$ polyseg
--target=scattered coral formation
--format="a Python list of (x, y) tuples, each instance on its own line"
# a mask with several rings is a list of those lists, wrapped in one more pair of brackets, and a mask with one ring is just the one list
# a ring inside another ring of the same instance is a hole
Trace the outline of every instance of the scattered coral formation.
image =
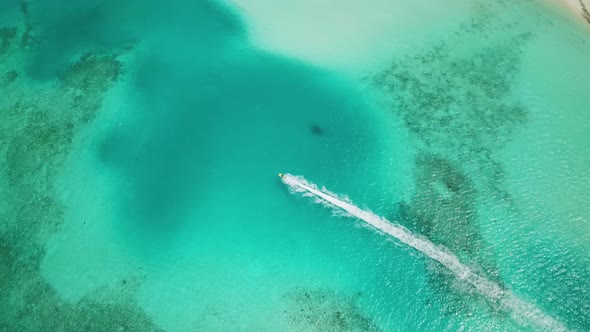
[(298, 288), (284, 295), (287, 305), (285, 313), (289, 322), (295, 331), (378, 331), (379, 329), (361, 310), (358, 304), (360, 294), (349, 296), (338, 293), (332, 290), (310, 290)]
[(3, 78), (1, 81), (0, 86), (6, 86), (11, 84), (16, 80), (18, 76), (18, 72), (14, 70), (11, 70), (5, 73)]
[[(457, 56), (451, 50), (453, 45), (442, 44), (422, 52), (394, 62), (389, 68), (374, 78), (374, 83), (384, 89), (391, 97), (392, 109), (399, 114), (412, 134), (416, 143), (424, 152), (416, 156), (415, 165), (416, 191), (412, 202), (402, 202), (403, 212), (416, 223), (415, 227), (454, 250), (471, 254), (471, 258), (477, 259), (478, 241), (475, 208), (475, 202), (478, 194), (492, 195), (500, 200), (509, 197), (503, 186), (504, 171), (501, 164), (493, 159), (493, 152), (505, 145), (514, 129), (526, 122), (526, 109), (510, 95), (512, 82), (519, 68), (520, 49), (532, 36), (527, 32), (504, 40), (496, 41), (472, 54)], [(478, 34), (481, 28), (479, 23), (472, 23), (463, 33)], [(464, 170), (459, 165), (469, 169)]]
[(13, 40), (16, 37), (17, 33), (17, 28), (15, 27), (0, 27), (0, 56), (1, 56), (5, 55), (8, 51), (11, 45)]
[[(0, 217), (3, 221), (0, 225), (0, 305), (3, 309), (0, 318), (0, 331), (110, 331), (114, 330), (135, 331), (155, 331), (160, 330), (136, 303), (134, 295), (138, 284), (128, 282), (87, 295), (77, 303), (69, 303), (60, 298), (56, 291), (48, 285), (40, 274), (40, 265), (45, 253), (44, 244), (48, 236), (58, 230), (63, 221), (63, 207), (54, 195), (53, 180), (69, 151), (77, 134), (86, 124), (94, 119), (101, 106), (103, 95), (122, 74), (123, 63), (114, 55), (97, 55), (87, 54), (71, 66), (56, 84), (36, 87), (33, 81), (23, 87), (13, 83), (16, 79), (31, 80), (27, 77), (21, 77), (17, 68), (8, 68), (1, 82), (5, 86), (0, 104), (0, 194), (3, 198), (0, 204)], [(25, 45), (10, 44), (16, 38), (24, 38), (26, 31), (21, 34), (14, 28), (0, 28), (0, 55), (11, 57), (11, 53), (26, 52)]]
[[(420, 152), (415, 156), (414, 167), (415, 190), (410, 200), (398, 203), (400, 216), (404, 224), (454, 252), (465, 261), (481, 268), (486, 276), (501, 283), (497, 269), (488, 248), (484, 248), (478, 226), (477, 203), (479, 198), (493, 199), (502, 204), (510, 206), (510, 196), (504, 186), (504, 168), (494, 157), (494, 153), (506, 145), (512, 132), (527, 121), (527, 110), (512, 94), (513, 82), (520, 69), (522, 49), (533, 36), (525, 25), (521, 28), (500, 14), (505, 9), (478, 2), (477, 14), (472, 21), (462, 25), (456, 33), (437, 45), (395, 60), (384, 70), (370, 79), (373, 85), (382, 89), (389, 98), (392, 110), (403, 120)], [(431, 278), (438, 288), (447, 289), (454, 284), (450, 277), (434, 273)], [(447, 301), (455, 307), (449, 310), (449, 316), (458, 310), (470, 310), (459, 296), (455, 301)], [(480, 46), (465, 45), (465, 40), (482, 42)], [(520, 31), (516, 36), (513, 31)]]
[[(513, 4), (498, 2), (476, 2), (479, 14), (471, 21), (462, 25), (456, 34), (435, 46), (393, 61), (389, 67), (371, 78), (372, 85), (382, 88), (391, 103), (391, 109), (403, 120), (420, 152), (416, 154), (414, 162), (415, 191), (409, 200), (398, 203), (400, 220), (407, 226), (425, 235), (436, 243), (443, 244), (485, 276), (502, 285), (502, 281), (495, 263), (493, 250), (482, 241), (479, 228), (478, 202), (490, 202), (510, 215), (518, 215), (518, 211), (505, 185), (505, 173), (503, 165), (495, 156), (510, 140), (513, 132), (528, 122), (528, 110), (512, 94), (514, 83), (520, 71), (522, 50), (535, 36), (529, 31), (536, 31), (539, 26), (519, 21), (510, 20), (511, 15), (504, 15)], [(428, 263), (431, 267), (430, 280), (443, 298), (443, 313), (450, 317), (469, 317), (479, 309), (487, 307), (501, 320), (509, 320), (499, 307), (470, 295), (474, 291), (467, 285), (458, 285), (456, 280), (435, 264)], [(564, 298), (588, 297), (581, 290), (590, 272), (579, 267), (572, 253), (563, 253), (559, 257), (560, 273), (550, 272), (544, 268), (554, 269), (555, 263), (535, 261), (538, 266), (527, 268), (535, 285), (555, 285), (560, 280), (571, 285), (558, 291), (566, 294), (575, 288), (578, 295)], [(583, 313), (585, 306), (560, 300), (560, 308), (542, 308), (558, 317), (570, 317), (572, 312), (577, 313), (569, 323), (583, 330), (587, 326), (588, 316)], [(544, 298), (562, 299), (564, 294), (537, 287), (535, 291), (546, 292)], [(514, 248), (515, 256), (528, 257), (535, 255), (521, 248)], [(549, 252), (539, 256), (555, 258)], [(462, 292), (447, 291), (460, 288)], [(539, 243), (538, 248), (549, 245)]]
[[(0, 301), (5, 309), (0, 317), (0, 331), (154, 331), (159, 330), (142, 311), (132, 299), (137, 285), (125, 285), (108, 289), (102, 289), (85, 297), (77, 303), (69, 303), (62, 300), (56, 292), (39, 275), (39, 265), (44, 253), (40, 246), (27, 245), (19, 247), (12, 247), (19, 238), (9, 237), (3, 232), (0, 236), (0, 265), (2, 269), (0, 273), (0, 283), (3, 287), (0, 293)], [(30, 250), (32, 246), (35, 251), (28, 254), (23, 254)]]
[[(448, 46), (442, 45), (394, 63), (386, 70), (375, 77), (375, 83), (390, 91), (395, 110), (399, 112), (410, 131), (429, 149), (442, 149), (455, 151), (459, 158), (467, 159), (475, 155), (482, 155), (483, 150), (493, 150), (505, 143), (511, 131), (526, 120), (526, 112), (524, 107), (510, 97), (511, 82), (518, 69), (520, 46), (530, 38), (530, 34), (523, 34), (503, 43), (486, 48), (467, 58), (454, 57)], [(417, 71), (411, 69), (420, 67), (425, 68)]]
[[(423, 153), (416, 158), (416, 193), (410, 203), (403, 202), (399, 205), (404, 218), (411, 227), (437, 243), (442, 244), (456, 253), (464, 253), (470, 255), (477, 254), (479, 249), (479, 234), (473, 226), (475, 218), (475, 189), (472, 182), (463, 170), (447, 159), (435, 154)], [(438, 227), (451, 227), (450, 231), (441, 231)], [(436, 209), (428, 208), (435, 205)]]
[(27, 48), (35, 44), (35, 39), (33, 35), (33, 30), (31, 26), (30, 19), (29, 6), (27, 0), (20, 0), (20, 10), (25, 23), (25, 27), (24, 31), (21, 36), (20, 42), (21, 48)]
[(82, 56), (79, 61), (72, 65), (60, 78), (61, 83), (72, 99), (77, 111), (73, 116), (81, 123), (86, 123), (94, 118), (94, 114), (100, 107), (102, 96), (122, 74), (122, 69), (121, 62), (117, 59), (116, 55), (95, 55), (87, 53)]
[(72, 65), (61, 78), (63, 85), (73, 89), (82, 91), (86, 96), (100, 94), (106, 92), (111, 85), (118, 80), (122, 73), (121, 62), (112, 56), (96, 56), (90, 53), (85, 53), (78, 62)]
[(18, 72), (14, 70), (10, 70), (12, 71), (8, 71), (5, 75), (5, 83), (9, 84), (13, 82), (17, 79), (18, 75)]

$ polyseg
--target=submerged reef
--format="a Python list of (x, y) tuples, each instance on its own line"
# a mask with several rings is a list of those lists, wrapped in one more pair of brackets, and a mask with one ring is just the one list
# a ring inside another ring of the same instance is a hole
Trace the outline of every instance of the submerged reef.
[[(475, 188), (468, 176), (457, 166), (447, 159), (435, 154), (423, 153), (416, 157), (416, 193), (410, 202), (400, 202), (400, 208), (401, 214), (413, 228), (430, 239), (445, 246), (456, 253), (477, 254), (479, 247), (479, 234), (472, 226), (476, 217), (475, 212)], [(443, 232), (437, 227), (452, 227), (451, 231)], [(436, 209), (430, 208), (436, 205)]]
[(421, 152), (415, 156), (415, 192), (412, 201), (400, 203), (401, 211), (407, 218), (410, 225), (453, 250), (468, 254), (471, 259), (478, 260), (479, 243), (477, 226), (476, 205), (478, 195), (485, 195), (509, 203), (509, 195), (503, 185), (504, 170), (502, 166), (493, 156), (493, 152), (503, 147), (510, 138), (511, 132), (527, 121), (527, 110), (511, 94), (512, 84), (519, 69), (521, 49), (532, 36), (526, 31), (516, 35), (491, 40), (473, 51), (461, 50), (459, 45), (465, 38), (474, 39), (484, 32), (483, 25), (489, 24), (490, 16), (486, 15), (468, 25), (449, 41), (395, 61), (386, 69), (373, 77), (372, 82), (390, 97), (391, 109), (399, 115), (412, 135), (413, 141)]
[[(101, 107), (104, 94), (123, 73), (123, 64), (114, 54), (87, 54), (71, 65), (63, 76), (56, 80), (47, 82), (37, 82), (24, 75), (25, 68), (0, 68), (6, 75), (3, 81), (3, 97), (0, 101), (0, 194), (3, 198), (0, 207), (0, 305), (3, 309), (0, 318), (0, 331), (107, 331), (114, 330), (137, 331), (155, 331), (159, 329), (136, 303), (135, 296), (139, 281), (129, 282), (96, 291), (87, 295), (76, 303), (65, 302), (59, 295), (43, 278), (40, 272), (40, 266), (45, 253), (45, 243), (49, 236), (59, 229), (63, 222), (64, 208), (56, 197), (53, 181), (80, 132), (95, 118)], [(24, 38), (31, 32), (24, 29), (0, 28), (2, 50), (5, 57), (19, 57), (26, 53), (28, 45), (10, 45), (15, 38)]]
[[(512, 208), (510, 195), (504, 185), (504, 170), (502, 164), (494, 158), (494, 153), (506, 145), (512, 132), (527, 122), (527, 109), (512, 95), (512, 87), (520, 69), (522, 50), (533, 37), (531, 26), (505, 18), (506, 9), (502, 3), (478, 3), (471, 21), (464, 24), (453, 34), (442, 40), (438, 44), (394, 60), (383, 70), (369, 78), (371, 84), (384, 92), (392, 111), (398, 115), (410, 132), (412, 141), (419, 152), (414, 157), (414, 191), (408, 201), (398, 202), (398, 216), (406, 226), (426, 236), (434, 242), (446, 246), (468, 264), (478, 266), (483, 274), (501, 284), (499, 273), (493, 258), (493, 251), (483, 243), (479, 228), (478, 204), (479, 198), (492, 199), (502, 207)], [(448, 296), (449, 287), (455, 288), (453, 279), (435, 267), (431, 279), (442, 291), (440, 296)], [(469, 311), (468, 298), (457, 293), (456, 300), (446, 301), (451, 307), (447, 313), (452, 317), (459, 311)]]
[(62, 75), (60, 79), (64, 86), (83, 92), (86, 96), (91, 95), (95, 95), (106, 92), (111, 85), (118, 80), (122, 73), (121, 63), (115, 58), (111, 56), (96, 56), (90, 53), (86, 53)]
[(72, 97), (73, 102), (78, 111), (74, 115), (80, 123), (86, 123), (93, 119), (93, 115), (100, 106), (102, 96), (109, 88), (114, 83), (119, 79), (122, 74), (122, 68), (121, 63), (114, 55), (95, 55), (88, 53), (82, 56), (80, 60), (74, 64), (61, 75), (60, 80), (63, 86)]
[(18, 72), (14, 70), (9, 70), (11, 71), (6, 72), (2, 81), (2, 85), (6, 85), (5, 86), (13, 83), (18, 77)]
[[(537, 285), (529, 290), (558, 305), (550, 306), (541, 303), (542, 309), (556, 318), (566, 319), (569, 326), (583, 330), (588, 328), (589, 317), (586, 305), (570, 299), (587, 299), (590, 293), (580, 291), (590, 278), (590, 271), (573, 251), (562, 247), (559, 255), (553, 254), (548, 248), (557, 248), (546, 235), (532, 235), (520, 225), (494, 222), (494, 217), (477, 214), (490, 208), (483, 204), (492, 205), (498, 214), (519, 219), (519, 210), (506, 186), (504, 165), (496, 156), (509, 142), (514, 131), (527, 124), (530, 113), (513, 92), (522, 64), (522, 54), (529, 43), (548, 22), (527, 12), (527, 19), (520, 20), (513, 10), (530, 10), (530, 5), (511, 2), (478, 2), (472, 20), (460, 26), (456, 33), (442, 40), (438, 44), (393, 60), (385, 69), (369, 78), (370, 84), (382, 90), (389, 103), (390, 108), (404, 123), (418, 152), (414, 156), (413, 176), (415, 185), (409, 199), (396, 203), (398, 207), (397, 217), (405, 226), (426, 236), (434, 242), (446, 246), (477, 272), (503, 286), (502, 278), (495, 262), (494, 248), (483, 240), (480, 227), (485, 227), (501, 234), (523, 232), (540, 241), (531, 249), (510, 240), (514, 257), (535, 257), (529, 250), (545, 250), (544, 254), (555, 262), (549, 263), (546, 257), (536, 257), (534, 263), (524, 269), (527, 273), (519, 276), (524, 284)], [(511, 322), (497, 305), (472, 294), (476, 293), (472, 288), (457, 281), (438, 265), (428, 261), (429, 278), (443, 305), (443, 313), (454, 320), (470, 318), (476, 312), (488, 315), (490, 310), (500, 321)], [(562, 287), (544, 289), (545, 285), (569, 285)], [(575, 288), (578, 294), (569, 296)], [(565, 294), (568, 300), (559, 300)]]
[(358, 304), (360, 294), (349, 296), (330, 290), (319, 289), (313, 290), (298, 288), (284, 295), (287, 307), (283, 313), (287, 315), (287, 319), (294, 331), (379, 331), (380, 329), (363, 313)]
[(407, 127), (426, 149), (450, 151), (458, 158), (468, 159), (474, 156), (480, 156), (501, 146), (509, 139), (509, 134), (518, 125), (526, 122), (526, 110), (519, 102), (511, 98), (511, 83), (518, 68), (521, 45), (530, 38), (530, 34), (522, 34), (502, 43), (481, 50), (467, 58), (453, 56), (449, 46), (442, 45), (394, 63), (382, 73), (375, 77), (375, 84), (388, 90), (392, 96), (393, 109), (401, 115)]
[[(283, 294), (281, 299), (283, 303), (275, 309), (279, 314), (276, 318), (282, 326), (272, 327), (276, 330), (293, 331), (330, 331), (337, 332), (353, 332), (382, 331), (362, 310), (359, 305), (361, 293), (352, 294), (342, 293), (331, 289), (321, 288), (310, 289), (298, 287)], [(242, 330), (249, 331), (268, 330), (267, 322), (262, 322), (254, 320), (246, 320), (229, 313), (225, 305), (209, 303), (198, 316), (191, 328), (195, 331), (209, 331)]]
[(5, 55), (8, 51), (11, 45), (13, 40), (16, 37), (17, 33), (17, 28), (15, 27), (0, 27), (0, 56), (1, 56)]
[(33, 46), (38, 42), (33, 34), (33, 29), (31, 25), (31, 21), (28, 0), (20, 0), (20, 11), (24, 21), (24, 30), (21, 36), (20, 40), (20, 44), (22, 48), (27, 48)]

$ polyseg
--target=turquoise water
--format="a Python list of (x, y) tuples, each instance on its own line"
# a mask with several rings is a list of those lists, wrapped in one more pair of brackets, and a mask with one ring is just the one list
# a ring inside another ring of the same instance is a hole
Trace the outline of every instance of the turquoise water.
[(357, 77), (266, 50), (253, 43), (246, 13), (227, 3), (175, 0), (166, 2), (133, 0), (122, 4), (116, 1), (5, 1), (0, 3), (0, 113), (1, 193), (0, 300), (7, 311), (0, 319), (0, 330), (62, 330), (291, 331), (539, 330), (534, 321), (516, 317), (420, 253), (309, 200), (289, 193), (275, 173), (286, 172), (301, 175), (451, 250), (467, 265), (573, 330), (590, 329), (590, 243), (589, 120), (584, 111), (589, 103), (590, 76), (582, 70), (590, 65), (590, 31), (540, 3), (456, 2), (465, 11), (424, 25), (411, 48), (400, 44), (385, 63)]

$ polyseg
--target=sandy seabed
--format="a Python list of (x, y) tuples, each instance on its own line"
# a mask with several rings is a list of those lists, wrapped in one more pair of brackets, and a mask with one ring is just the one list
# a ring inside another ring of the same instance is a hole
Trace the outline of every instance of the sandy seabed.
[[(459, 0), (448, 1), (442, 4), (419, 0), (401, 5), (398, 1), (376, 0), (348, 0), (344, 1), (328, 0), (284, 0), (279, 2), (271, 0), (227, 0), (229, 4), (239, 10), (248, 24), (251, 40), (261, 48), (319, 66), (343, 72), (356, 74), (374, 70), (390, 59), (392, 55), (418, 46), (434, 32), (426, 27), (435, 24), (448, 24), (443, 19), (449, 15), (458, 17), (467, 16), (474, 6), (473, 1)], [(535, 0), (541, 5), (557, 6), (570, 12), (579, 22), (586, 23), (590, 20), (590, 15), (586, 9), (590, 8), (590, 0)]]
[(333, 0), (285, 0), (280, 2), (269, 0), (228, 0), (230, 4), (238, 9), (246, 20), (252, 41), (264, 49), (316, 65), (346, 72), (360, 72), (372, 69), (386, 61), (397, 51), (410, 49), (432, 32), (424, 28), (424, 22), (437, 23), (444, 23), (443, 17), (450, 13), (456, 16), (466, 16), (471, 5), (468, 1), (462, 0), (452, 1), (443, 5), (422, 0), (418, 0), (402, 6), (397, 1), (377, 0), (362, 1), (358, 0), (337, 1)]

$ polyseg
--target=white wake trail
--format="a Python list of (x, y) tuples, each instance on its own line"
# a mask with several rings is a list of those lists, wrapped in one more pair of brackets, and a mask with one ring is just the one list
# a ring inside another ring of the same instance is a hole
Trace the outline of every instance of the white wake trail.
[(324, 188), (320, 189), (315, 185), (308, 182), (303, 178), (289, 174), (281, 175), (283, 181), (291, 190), (302, 193), (307, 196), (312, 196), (321, 202), (334, 208), (339, 209), (365, 222), (376, 230), (391, 236), (403, 243), (419, 251), (428, 257), (440, 263), (453, 273), (457, 278), (470, 284), (481, 294), (489, 299), (497, 302), (517, 320), (520, 321), (524, 318), (541, 328), (556, 331), (566, 331), (565, 327), (560, 323), (544, 313), (533, 305), (522, 300), (508, 290), (503, 289), (497, 284), (475, 273), (467, 266), (460, 262), (458, 258), (445, 248), (436, 245), (426, 239), (414, 234), (402, 226), (394, 224), (383, 218), (369, 211), (363, 210), (353, 204), (348, 200), (342, 199)]

